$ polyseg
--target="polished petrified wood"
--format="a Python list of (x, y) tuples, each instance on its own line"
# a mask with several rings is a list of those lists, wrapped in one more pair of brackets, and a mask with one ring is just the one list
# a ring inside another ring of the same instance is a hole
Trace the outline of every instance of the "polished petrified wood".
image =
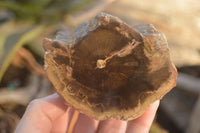
[(55, 40), (45, 39), (43, 44), (45, 51), (45, 67), (47, 74), (60, 96), (64, 98), (67, 104), (72, 106), (76, 109), (94, 118), (102, 120), (113, 117), (117, 119), (126, 120), (134, 119), (142, 114), (146, 110), (148, 106), (156, 100), (160, 99), (176, 85), (177, 72), (176, 69), (171, 61), (167, 41), (164, 35), (156, 30), (152, 25), (139, 25), (132, 28), (117, 18), (107, 14), (102, 13), (81, 25), (73, 32), (66, 31), (59, 34)]

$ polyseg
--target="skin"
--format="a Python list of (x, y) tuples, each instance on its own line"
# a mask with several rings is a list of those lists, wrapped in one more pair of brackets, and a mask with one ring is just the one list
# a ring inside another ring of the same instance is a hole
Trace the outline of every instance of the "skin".
[[(70, 107), (66, 106), (60, 96), (56, 93), (46, 97), (38, 99), (31, 101), (26, 110), (24, 114), (15, 131), (15, 133), (66, 133), (67, 130), (69, 126), (74, 110)], [(151, 125), (155, 116), (157, 109), (159, 105), (159, 101), (156, 101), (156, 102), (149, 106), (149, 107), (143, 115), (136, 119), (132, 120), (128, 122), (119, 120), (111, 119), (100, 121), (90, 118), (84, 114), (80, 114), (74, 127), (73, 133), (129, 133), (148, 133)]]

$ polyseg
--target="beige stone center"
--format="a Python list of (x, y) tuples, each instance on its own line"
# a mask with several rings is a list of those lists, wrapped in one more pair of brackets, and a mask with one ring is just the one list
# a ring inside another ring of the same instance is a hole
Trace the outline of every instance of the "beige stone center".
[(101, 59), (98, 59), (96, 64), (97, 66), (97, 68), (101, 69), (106, 67), (106, 61)]

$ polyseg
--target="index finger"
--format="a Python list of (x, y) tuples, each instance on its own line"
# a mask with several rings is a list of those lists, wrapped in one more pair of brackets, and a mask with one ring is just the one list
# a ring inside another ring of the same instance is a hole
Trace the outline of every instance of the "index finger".
[(155, 116), (157, 110), (159, 105), (159, 101), (157, 101), (155, 102), (148, 107), (148, 108), (144, 114), (141, 114), (143, 115), (135, 119), (130, 121), (128, 124), (126, 133), (148, 133), (150, 128)]

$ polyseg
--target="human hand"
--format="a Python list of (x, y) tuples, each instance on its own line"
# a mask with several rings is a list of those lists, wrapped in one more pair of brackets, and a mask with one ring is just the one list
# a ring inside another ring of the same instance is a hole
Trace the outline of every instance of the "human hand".
[[(24, 114), (15, 131), (15, 133), (66, 133), (67, 130), (69, 126), (74, 110), (70, 107), (66, 106), (63, 101), (58, 94), (54, 94), (49, 96), (42, 98), (34, 100), (29, 104)], [(149, 107), (143, 115), (136, 119), (132, 120), (128, 122), (119, 120), (111, 119), (100, 121), (91, 118), (83, 114), (79, 114), (78, 120), (77, 121), (74, 127), (73, 133), (97, 133), (95, 132), (102, 133), (148, 133), (153, 120), (157, 109), (159, 105), (159, 101), (156, 101), (156, 102), (149, 106)]]

